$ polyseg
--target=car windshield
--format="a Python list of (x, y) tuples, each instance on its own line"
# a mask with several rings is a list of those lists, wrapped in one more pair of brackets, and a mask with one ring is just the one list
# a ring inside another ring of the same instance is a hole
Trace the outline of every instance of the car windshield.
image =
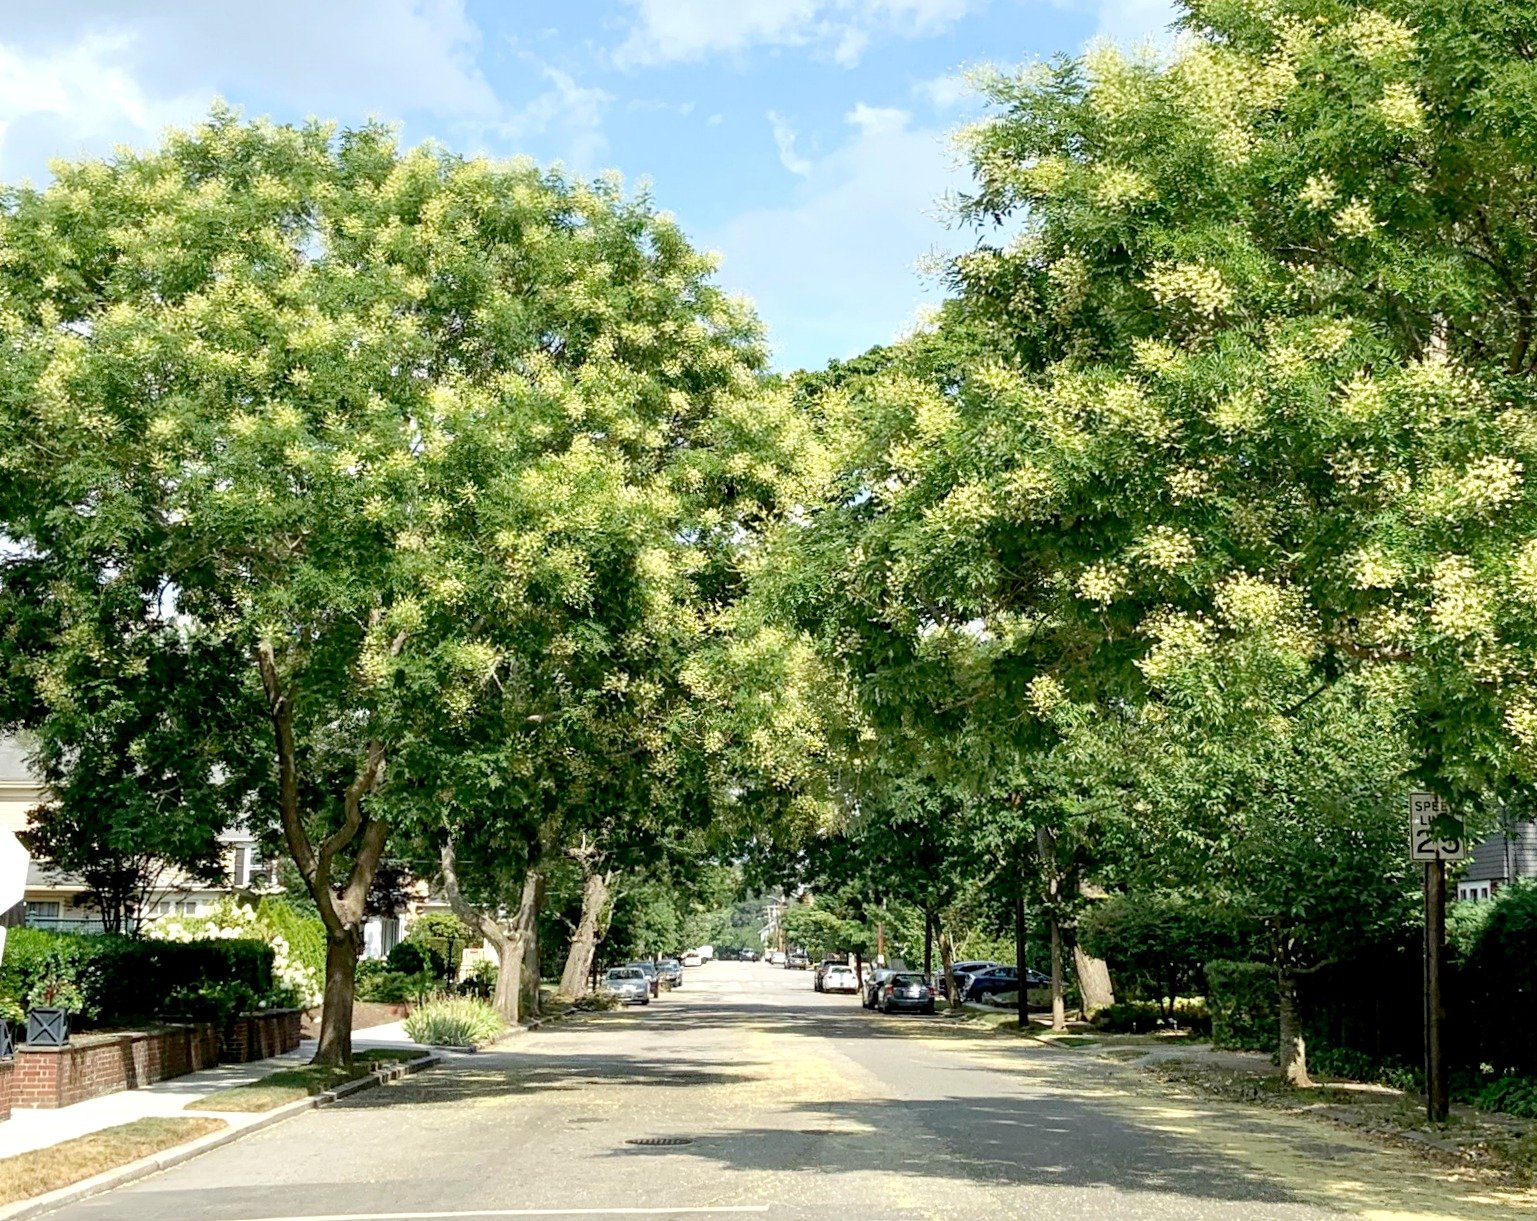
[(901, 973), (893, 975), (892, 982), (896, 985), (902, 986), (917, 985), (927, 985), (927, 978), (921, 974), (911, 973)]
[(643, 973), (637, 968), (614, 968), (607, 972), (607, 979), (625, 980), (644, 979)]

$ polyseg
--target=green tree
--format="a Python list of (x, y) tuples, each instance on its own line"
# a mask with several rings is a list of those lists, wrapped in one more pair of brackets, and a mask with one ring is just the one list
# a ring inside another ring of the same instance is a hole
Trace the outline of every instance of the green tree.
[[(397, 811), (420, 810), (441, 784), (431, 769), (412, 774), (405, 748), (428, 740), (431, 763), (485, 749), (474, 712), (493, 694), (499, 723), (547, 715), (563, 689), (530, 690), (528, 658), (568, 659), (586, 668), (636, 619), (668, 612), (648, 599), (649, 574), (675, 567), (653, 544), (675, 522), (655, 473), (669, 462), (681, 488), (728, 479), (723, 463), (685, 440), (703, 419), (753, 421), (754, 325), (708, 281), (709, 264), (645, 198), (626, 199), (611, 179), (586, 187), (523, 163), (493, 164), (427, 148), (402, 153), (384, 128), (281, 127), (222, 114), (150, 152), (60, 167), (48, 189), (8, 189), (0, 215), (0, 430), (5, 458), (0, 524), (22, 553), (15, 582), (57, 606), (59, 642), (78, 634), (107, 596), (172, 597), (183, 631), (238, 647), (267, 724), (283, 835), (328, 930), (326, 1001), (317, 1061), (349, 1061), (351, 1001), (367, 893)], [(488, 791), (517, 769), (507, 761), (483, 771)]]

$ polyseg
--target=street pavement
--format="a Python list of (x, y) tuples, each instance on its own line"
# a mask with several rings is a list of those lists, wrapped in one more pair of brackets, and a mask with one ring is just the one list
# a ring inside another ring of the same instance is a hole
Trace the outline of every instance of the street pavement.
[(148, 1179), (50, 1214), (71, 1221), (412, 1221), (506, 1217), (905, 1218), (991, 1217), (1201, 1219), (1285, 1221), (1331, 1217), (1498, 1219), (1530, 1215), (1530, 1202), (1491, 1194), (1419, 1157), (1317, 1121), (1176, 1094), (1139, 1071), (1074, 1051), (926, 1017), (867, 1014), (854, 997), (814, 994), (810, 974), (756, 964), (714, 963), (685, 971), (685, 986), (642, 1008), (570, 1018), (514, 1037), (492, 1052), (450, 1057), (443, 1067), (288, 1121)]

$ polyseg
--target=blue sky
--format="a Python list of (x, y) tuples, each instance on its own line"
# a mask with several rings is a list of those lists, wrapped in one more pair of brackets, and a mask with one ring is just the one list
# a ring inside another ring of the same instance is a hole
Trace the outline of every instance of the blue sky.
[(196, 119), (215, 96), (282, 120), (318, 115), (352, 123), (371, 115), (400, 123), (408, 143), (432, 136), (455, 149), (562, 161), (584, 175), (614, 167), (632, 181), (648, 177), (658, 204), (676, 214), (698, 245), (722, 253), (721, 281), (753, 298), (768, 327), (778, 367), (815, 367), (895, 337), (936, 293), (914, 270), (922, 256), (973, 241), (944, 220), (943, 198), (965, 184), (946, 135), (979, 110), (958, 76), (970, 64), (1012, 65), (1082, 48), (1094, 36), (1132, 43), (1162, 32), (1170, 18), (1166, 0), (426, 0), (266, 0), (258, 4), (195, 0), (71, 0), (51, 6), (0, 0), (0, 180), (45, 179), (50, 157), (108, 153), (116, 143), (149, 144), (165, 126)]

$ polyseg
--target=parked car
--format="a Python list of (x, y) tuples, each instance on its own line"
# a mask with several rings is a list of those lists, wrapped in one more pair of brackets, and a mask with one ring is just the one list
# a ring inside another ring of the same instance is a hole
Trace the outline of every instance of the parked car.
[(659, 976), (674, 988), (682, 987), (683, 975), (682, 966), (677, 958), (662, 958), (656, 963)]
[(903, 1010), (916, 1011), (932, 1014), (936, 1011), (936, 990), (928, 978), (920, 973), (912, 972), (892, 972), (878, 986), (876, 992), (876, 1007), (884, 1014)]
[(659, 996), (660, 986), (660, 971), (655, 962), (643, 960), (637, 960), (625, 965), (641, 970), (646, 977), (652, 997)]
[[(980, 972), (1001, 965), (991, 960), (968, 960), (952, 964), (952, 970), (956, 980), (958, 993), (964, 998), (966, 987), (972, 977)], [(936, 984), (941, 994), (948, 996), (945, 973), (941, 970), (936, 979)]]
[(804, 951), (796, 950), (790, 952), (784, 964), (787, 969), (797, 969), (802, 970), (811, 968), (810, 958)]
[[(1017, 992), (1019, 988), (1019, 975), (1014, 967), (996, 966), (971, 975), (964, 986), (957, 986), (964, 1001), (979, 1001), (999, 994)], [(1025, 978), (1027, 987), (1050, 986), (1050, 977), (1027, 968)]]
[(616, 995), (625, 1004), (649, 1004), (652, 995), (650, 982), (645, 973), (638, 967), (627, 966), (611, 968), (605, 972), (603, 984), (604, 989)]
[(740, 956), (742, 961), (751, 962), (756, 962), (759, 958), (758, 952), (748, 949), (743, 949)]
[(822, 981), (819, 990), (825, 992), (845, 992), (852, 993), (858, 991), (858, 984), (855, 971), (852, 967), (842, 964), (835, 964), (827, 967), (822, 976)]
[(766, 956), (765, 961), (771, 965), (784, 965), (787, 957), (783, 951), (775, 950), (770, 950)]
[(819, 962), (815, 970), (814, 981), (814, 990), (823, 991), (823, 981), (826, 971), (833, 966), (850, 966), (847, 955), (829, 955)]
[(892, 968), (880, 967), (865, 973), (861, 1000), (863, 1007), (870, 1009), (875, 1007), (879, 987), (897, 972)]
[(698, 967), (702, 965), (702, 960), (696, 952), (692, 951), (688, 951), (682, 956), (681, 965), (686, 968)]

